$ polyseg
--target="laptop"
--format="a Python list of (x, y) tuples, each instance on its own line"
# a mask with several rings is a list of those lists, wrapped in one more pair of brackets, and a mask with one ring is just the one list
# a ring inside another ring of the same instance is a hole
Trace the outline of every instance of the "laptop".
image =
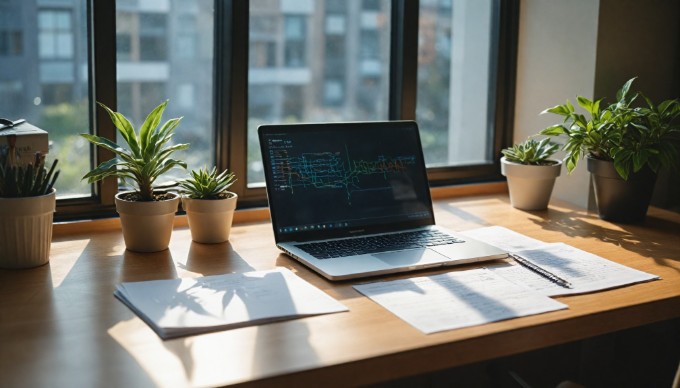
[(417, 123), (413, 121), (387, 121), (383, 122), (361, 122), (261, 125), (258, 129), (272, 223), (277, 247), (284, 252), (330, 280), (341, 280), (506, 258), (507, 252), (487, 244), (455, 234), (436, 225)]

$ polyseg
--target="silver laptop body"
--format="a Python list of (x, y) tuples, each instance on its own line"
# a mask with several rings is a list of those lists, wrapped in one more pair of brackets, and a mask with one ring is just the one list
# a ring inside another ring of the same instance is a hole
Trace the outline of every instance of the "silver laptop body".
[(412, 121), (263, 125), (258, 128), (273, 228), (277, 246), (286, 253), (330, 280), (341, 280), (505, 258), (508, 253), (492, 246), (451, 232), (435, 225), (434, 216), (417, 124)]

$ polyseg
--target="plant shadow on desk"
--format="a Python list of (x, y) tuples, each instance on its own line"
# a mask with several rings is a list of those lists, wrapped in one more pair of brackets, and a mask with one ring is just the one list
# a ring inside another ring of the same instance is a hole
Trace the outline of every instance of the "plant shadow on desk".
[(172, 279), (177, 277), (177, 273), (174, 261), (171, 254), (170, 250), (167, 249), (162, 251), (149, 253), (142, 253), (126, 250), (123, 254), (121, 277), (120, 282), (126, 282), (165, 279)]
[[(219, 349), (223, 352), (221, 356), (228, 360), (230, 352), (238, 351), (229, 341), (235, 339), (231, 335), (223, 336), (222, 332), (242, 329), (250, 331), (252, 326), (257, 326), (254, 337), (254, 342), (247, 345), (253, 349), (250, 357), (257, 361), (252, 361), (252, 374), (267, 373), (283, 359), (287, 359), (296, 354), (314, 354), (314, 359), (319, 359), (309, 339), (310, 331), (305, 320), (280, 317), (268, 322), (260, 320), (236, 325), (227, 329), (216, 328), (205, 333), (203, 338), (190, 336), (166, 340), (162, 342), (164, 348), (173, 353), (182, 364), (186, 376), (190, 382), (195, 374), (196, 363), (191, 352), (196, 342), (202, 342), (205, 350), (205, 341), (210, 342), (210, 349)], [(190, 287), (184, 290), (178, 290), (178, 296), (173, 300), (177, 305), (198, 315), (213, 316), (228, 315), (237, 311), (227, 306), (244, 306), (251, 318), (259, 316), (262, 312), (262, 307), (268, 297), (259, 290), (245, 288), (241, 282), (225, 283), (221, 281), (216, 283), (206, 283)], [(286, 282), (282, 274), (275, 272), (263, 275), (263, 283), (279, 283), (271, 289), (287, 290)], [(212, 304), (208, 307), (200, 295), (193, 289), (212, 289), (214, 295), (221, 295), (221, 304)], [(292, 310), (295, 303), (292, 296), (282, 290), (276, 298), (280, 304), (290, 304), (283, 310)], [(276, 339), (285, 338), (291, 333), (295, 333), (293, 342), (280, 344)], [(255, 275), (256, 278), (262, 275)]]
[[(668, 242), (680, 231), (680, 224), (652, 215), (648, 215), (644, 223), (639, 225), (617, 224), (618, 228), (607, 228), (587, 221), (590, 220), (599, 221), (599, 217), (592, 215), (585, 215), (581, 212), (571, 211), (562, 211), (551, 208), (548, 214), (544, 212), (528, 212), (537, 217), (530, 219), (536, 224), (546, 230), (559, 232), (570, 237), (590, 238), (599, 240), (605, 243), (616, 245), (647, 258), (652, 258), (660, 264), (666, 264), (667, 260), (680, 261), (680, 248), (676, 246), (669, 246)], [(660, 239), (659, 235), (668, 235)]]
[(197, 243), (192, 241), (189, 250), (186, 264), (178, 263), (179, 267), (195, 273), (199, 273), (205, 276), (229, 273), (241, 273), (256, 270), (251, 266), (239, 255), (234, 250), (232, 246), (229, 242), (210, 244)]

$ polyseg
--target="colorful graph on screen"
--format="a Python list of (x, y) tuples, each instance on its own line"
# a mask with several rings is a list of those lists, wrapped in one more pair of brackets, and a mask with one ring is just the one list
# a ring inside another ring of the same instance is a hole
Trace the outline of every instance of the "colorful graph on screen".
[(380, 155), (371, 160), (352, 157), (350, 151), (344, 145), (344, 152), (332, 151), (296, 153), (292, 142), (284, 140), (276, 146), (270, 148), (270, 158), (272, 165), (272, 180), (277, 191), (287, 191), (294, 195), (297, 190), (342, 190), (346, 192), (347, 200), (351, 203), (352, 195), (359, 191), (382, 190), (391, 190), (390, 179), (396, 175), (405, 173), (407, 168), (416, 163), (416, 155), (396, 156)]

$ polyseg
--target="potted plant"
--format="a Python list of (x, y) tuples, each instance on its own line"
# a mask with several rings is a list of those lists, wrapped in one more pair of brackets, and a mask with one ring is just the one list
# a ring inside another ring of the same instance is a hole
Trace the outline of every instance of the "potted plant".
[[(565, 163), (569, 173), (575, 168), (580, 158), (586, 157), (588, 170), (592, 175), (599, 216), (604, 220), (635, 223), (644, 220), (651, 197), (659, 168), (666, 167), (677, 168), (680, 160), (677, 145), (679, 132), (680, 99), (667, 100), (657, 105), (640, 93), (628, 94), (635, 78), (631, 78), (617, 93), (616, 102), (601, 108), (602, 99), (593, 101), (581, 96), (577, 97), (578, 104), (589, 114), (590, 118), (576, 112), (571, 102), (548, 109), (542, 113), (552, 113), (565, 117), (563, 122), (544, 129), (541, 134), (552, 136), (566, 135), (567, 139), (563, 148), (567, 153)], [(644, 98), (645, 105), (637, 107), (633, 105), (640, 95)]]
[(46, 264), (49, 260), (52, 235), (53, 216), (56, 202), (56, 191), (53, 187), (60, 171), (55, 171), (57, 160), (53, 162), (49, 170), (44, 166), (45, 156), (41, 153), (37, 153), (32, 164), (18, 166), (12, 163), (13, 158), (8, 155), (15, 155), (15, 149), (11, 146), (0, 151), (0, 268), (31, 268)]
[(525, 141), (502, 150), (501, 167), (502, 174), (507, 177), (510, 199), (513, 207), (524, 210), (541, 210), (547, 208), (556, 178), (560, 175), (562, 162), (554, 159), (549, 159), (557, 150), (559, 145), (551, 142), (549, 138), (545, 138), (539, 141), (530, 138)]
[(168, 249), (174, 218), (179, 202), (179, 195), (167, 190), (176, 184), (157, 185), (156, 181), (162, 174), (175, 167), (186, 167), (186, 162), (169, 157), (173, 152), (188, 148), (189, 144), (180, 144), (168, 145), (182, 118), (173, 118), (160, 125), (162, 114), (167, 104), (167, 100), (156, 107), (146, 118), (138, 133), (123, 114), (113, 111), (101, 103), (98, 104), (106, 110), (115, 126), (127, 144), (125, 148), (108, 139), (90, 134), (80, 134), (86, 139), (96, 145), (112, 152), (117, 156), (102, 163), (83, 177), (91, 183), (113, 176), (135, 185), (133, 191), (118, 192), (115, 197), (116, 209), (120, 216), (124, 239), (127, 249), (140, 252), (153, 252)]
[(234, 174), (226, 170), (218, 174), (214, 166), (209, 172), (207, 168), (190, 171), (190, 177), (179, 182), (182, 194), (182, 205), (187, 214), (192, 240), (201, 243), (220, 243), (228, 240), (238, 196), (227, 189), (236, 181)]

